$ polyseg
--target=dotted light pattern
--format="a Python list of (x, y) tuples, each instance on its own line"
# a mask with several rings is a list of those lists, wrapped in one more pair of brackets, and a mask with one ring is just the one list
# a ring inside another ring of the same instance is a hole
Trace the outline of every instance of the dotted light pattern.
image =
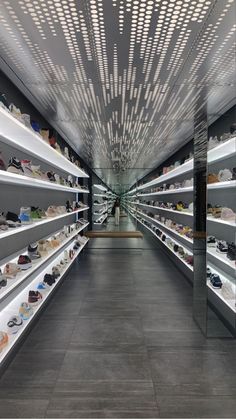
[[(4, 59), (28, 88), (45, 110), (45, 114), (56, 128), (64, 132), (84, 159), (93, 167), (109, 168), (109, 182), (119, 181), (127, 184), (127, 177), (131, 184), (140, 173), (155, 166), (188, 140), (193, 131), (193, 122), (200, 98), (203, 106), (211, 104), (213, 113), (217, 113), (227, 101), (226, 93), (230, 92), (235, 75), (235, 25), (234, 20), (235, 4), (233, 0), (65, 0), (2, 0), (0, 6), (0, 37), (2, 54)], [(108, 172), (99, 170), (99, 175), (104, 178)]]

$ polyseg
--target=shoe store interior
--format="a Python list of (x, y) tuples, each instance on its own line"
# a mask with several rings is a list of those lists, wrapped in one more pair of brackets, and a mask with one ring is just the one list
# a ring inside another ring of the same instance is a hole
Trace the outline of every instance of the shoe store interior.
[(0, 329), (0, 418), (197, 418), (236, 418), (236, 58), (236, 0), (0, 0)]

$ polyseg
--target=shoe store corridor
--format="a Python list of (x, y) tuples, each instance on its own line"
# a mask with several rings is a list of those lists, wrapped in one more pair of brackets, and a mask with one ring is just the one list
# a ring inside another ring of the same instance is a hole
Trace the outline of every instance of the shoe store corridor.
[(113, 249), (107, 250), (87, 248), (72, 266), (65, 280), (28, 336), (0, 381), (0, 418), (12, 417), (31, 418), (41, 417), (62, 418), (153, 418), (166, 417), (170, 418), (235, 417), (236, 408), (235, 387), (235, 365), (236, 345), (234, 341), (205, 339), (192, 319), (192, 288), (156, 242), (154, 251), (151, 238), (145, 232), (145, 242), (150, 244), (139, 249)]

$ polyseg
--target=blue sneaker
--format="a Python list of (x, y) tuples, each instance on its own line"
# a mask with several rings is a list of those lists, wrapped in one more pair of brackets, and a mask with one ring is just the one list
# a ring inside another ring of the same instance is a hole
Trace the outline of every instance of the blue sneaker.
[(40, 282), (37, 287), (38, 290), (42, 290), (46, 289), (46, 284), (44, 282)]
[(223, 285), (219, 275), (217, 274), (213, 274), (215, 273), (211, 274), (210, 280), (212, 285), (214, 288), (218, 288), (218, 289), (222, 288), (222, 284)]
[(19, 218), (22, 224), (26, 223), (25, 224), (32, 222), (31, 221), (31, 219), (29, 215), (25, 213), (21, 213), (19, 216)]

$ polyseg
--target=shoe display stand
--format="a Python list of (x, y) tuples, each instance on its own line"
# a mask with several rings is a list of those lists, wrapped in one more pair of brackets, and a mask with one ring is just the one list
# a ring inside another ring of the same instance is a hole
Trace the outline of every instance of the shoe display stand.
[[(45, 305), (49, 298), (58, 286), (65, 276), (70, 267), (79, 254), (83, 249), (86, 245), (89, 239), (75, 252), (74, 257), (65, 264), (60, 276), (52, 286), (40, 291), (43, 297), (42, 301), (39, 302), (39, 304), (33, 307), (33, 314), (28, 320), (24, 320), (22, 325), (19, 329), (17, 333), (9, 336), (8, 344), (3, 350), (0, 354), (0, 364), (3, 363), (7, 356), (12, 350), (16, 344), (22, 337), (22, 335), (26, 333), (29, 327), (32, 323), (36, 316)], [(18, 313), (19, 307), (21, 302), (27, 301), (29, 291), (35, 288), (36, 289), (38, 283), (43, 280), (45, 274), (52, 270), (52, 268), (55, 264), (59, 264), (62, 256), (60, 252), (53, 260), (48, 263), (46, 267), (44, 263), (40, 270), (39, 268), (33, 277), (31, 282), (10, 301), (1, 311), (0, 330), (4, 330), (8, 320), (12, 316)], [(63, 248), (63, 253), (65, 249), (68, 251), (73, 248), (75, 241), (72, 240), (67, 246)]]
[[(169, 172), (133, 188), (123, 196), (122, 205), (142, 226), (150, 231), (168, 251), (179, 266), (186, 265), (190, 273), (188, 277), (193, 281), (193, 267), (189, 264), (174, 251), (173, 246), (168, 245), (169, 239), (178, 246), (182, 247), (189, 255), (193, 255), (193, 239), (179, 233), (160, 220), (163, 217), (176, 223), (193, 228), (193, 212), (187, 208), (193, 200), (193, 186), (182, 187), (185, 180), (193, 178), (193, 158)], [(212, 273), (218, 274), (222, 282), (222, 288), (215, 288), (208, 279), (207, 283), (209, 300), (228, 323), (234, 330), (236, 325), (236, 291), (235, 280), (236, 268), (235, 261), (227, 257), (227, 253), (221, 253), (216, 245), (207, 249), (207, 264)], [(208, 173), (217, 173), (221, 170), (235, 168), (236, 146), (236, 137), (232, 137), (208, 151)], [(217, 205), (232, 209), (236, 214), (236, 180), (225, 180), (207, 185), (208, 201), (213, 207)], [(208, 213), (207, 218), (207, 236), (213, 236), (218, 240), (235, 243), (236, 233), (236, 220), (216, 218)], [(180, 201), (187, 203), (186, 208), (177, 210), (166, 207), (161, 207), (160, 203), (171, 203), (176, 205)], [(156, 233), (157, 228), (168, 239), (163, 242)], [(173, 184), (172, 188), (165, 190), (165, 184)], [(154, 219), (155, 215), (159, 215), (160, 219)], [(163, 190), (152, 190), (158, 187)], [(173, 187), (177, 181), (177, 189)]]
[[(27, 255), (28, 245), (54, 236), (66, 226), (73, 226), (79, 218), (87, 218), (89, 191), (80, 180), (89, 178), (87, 173), (53, 148), (36, 133), (25, 126), (4, 109), (0, 108), (0, 148), (7, 162), (10, 157), (15, 156), (19, 159), (31, 159), (35, 165), (40, 165), (43, 171), (51, 170), (66, 179), (68, 175), (72, 176), (74, 185), (80, 183), (82, 187), (73, 187), (0, 170), (0, 182), (3, 199), (1, 200), (0, 211), (5, 213), (9, 211), (19, 214), (20, 207), (24, 206), (29, 207), (34, 205), (46, 209), (51, 205), (60, 206), (65, 206), (66, 202), (83, 201), (84, 205), (74, 211), (55, 214), (22, 225), (18, 227), (0, 230), (0, 268), (3, 273), (6, 263), (17, 263), (19, 255)], [(8, 333), (8, 343), (0, 354), (0, 367), (2, 368), (9, 360), (13, 351), (18, 345), (35, 318), (45, 306), (46, 302), (62, 280), (71, 265), (88, 242), (88, 239), (76, 250), (72, 259), (68, 259), (62, 267), (61, 274), (53, 285), (41, 291), (43, 298), (38, 305), (32, 306), (34, 314), (27, 320), (23, 320), (23, 324), (16, 334), (9, 334), (7, 324), (11, 317), (19, 315), (20, 304), (28, 301), (28, 294), (30, 290), (36, 291), (38, 283), (43, 281), (46, 273), (51, 274), (52, 268), (61, 262), (65, 251), (72, 250), (76, 241), (76, 236), (87, 228), (90, 223), (84, 222), (65, 237), (56, 247), (51, 249), (32, 264), (31, 268), (20, 271), (13, 279), (7, 278), (7, 285), (0, 288), (0, 331)]]

